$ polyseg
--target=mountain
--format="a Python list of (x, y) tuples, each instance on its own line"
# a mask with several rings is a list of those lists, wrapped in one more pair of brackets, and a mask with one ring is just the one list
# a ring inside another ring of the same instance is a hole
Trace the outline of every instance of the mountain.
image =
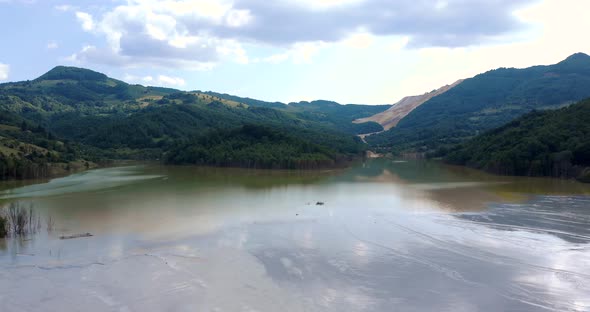
[(250, 106), (270, 108), (276, 108), (280, 109), (285, 108), (286, 104), (279, 102), (268, 102), (254, 99), (250, 98), (238, 97), (238, 96), (215, 92), (209, 91), (203, 93), (204, 94), (217, 97), (223, 99), (243, 103)]
[(274, 169), (313, 169), (346, 165), (351, 159), (343, 156), (342, 151), (338, 152), (320, 144), (312, 143), (312, 140), (307, 140), (304, 134), (261, 125), (245, 125), (239, 128), (228, 130), (220, 129), (192, 141), (182, 143), (172, 149), (167, 156), (168, 163), (240, 167)]
[(334, 124), (339, 129), (348, 133), (359, 134), (382, 131), (383, 127), (376, 122), (370, 121), (363, 123), (352, 123), (356, 119), (370, 116), (388, 109), (392, 106), (390, 105), (368, 105), (350, 104), (342, 105), (336, 102), (321, 100), (309, 102), (305, 101), (289, 103), (283, 110), (294, 114), (299, 118), (324, 123)]
[[(30, 160), (24, 166), (32, 167), (47, 161), (40, 158), (60, 156), (66, 165), (82, 157), (86, 160), (123, 159), (159, 159), (174, 163), (186, 163), (273, 168), (301, 166), (307, 168), (338, 165), (364, 154), (366, 146), (354, 135), (367, 129), (382, 128), (376, 123), (354, 125), (351, 120), (372, 115), (388, 108), (388, 106), (341, 105), (335, 102), (319, 101), (308, 103), (278, 104), (223, 94), (196, 91), (186, 92), (173, 89), (131, 85), (91, 70), (81, 68), (58, 66), (35, 80), (0, 84), (0, 109), (12, 120), (0, 125), (9, 132), (0, 134), (14, 141), (2, 149), (9, 152), (7, 156)], [(47, 142), (38, 143), (54, 148), (38, 150), (44, 157), (35, 157), (38, 153), (13, 153), (14, 147), (34, 145), (36, 133), (44, 135)], [(76, 153), (58, 152), (60, 144), (70, 147), (75, 146)], [(194, 151), (213, 150), (217, 153), (200, 153), (198, 158), (187, 154), (187, 150)], [(19, 128), (19, 121), (43, 130), (32, 132), (27, 127)], [(238, 137), (250, 144), (243, 147), (233, 136)], [(286, 140), (288, 145), (279, 142), (278, 138)], [(279, 154), (273, 153), (272, 149), (281, 150)], [(218, 138), (214, 142), (207, 138)], [(18, 178), (24, 175), (11, 175)]]
[(350, 133), (359, 134), (382, 131), (383, 127), (373, 121), (359, 122), (353, 123), (354, 120), (371, 116), (389, 109), (392, 105), (375, 105), (347, 104), (343, 105), (332, 101), (319, 100), (309, 102), (305, 101), (288, 103), (274, 102), (268, 102), (225, 94), (210, 92), (205, 92), (204, 94), (215, 96), (225, 100), (229, 100), (255, 107), (271, 108), (294, 114), (297, 118), (332, 124), (336, 126), (341, 130)]
[(79, 146), (66, 141), (61, 141), (41, 126), (30, 122), (8, 111), (0, 111), (0, 180), (7, 179), (41, 178), (46, 176), (65, 173), (69, 170), (91, 167), (91, 163), (83, 161)]
[(45, 117), (59, 113), (74, 112), (86, 115), (104, 115), (136, 112), (165, 96), (179, 91), (174, 89), (151, 87), (145, 87), (138, 85), (130, 85), (124, 82), (110, 78), (103, 74), (86, 69), (71, 67), (58, 66), (33, 81), (28, 81), (0, 84), (0, 102), (2, 108), (26, 117), (41, 121)]
[(556, 110), (542, 111), (534, 111), (503, 126), (476, 137), (446, 152), (446, 160), (454, 164), (463, 165), (492, 172), (497, 174), (535, 176), (575, 177), (586, 182), (590, 182), (590, 98), (574, 105)]
[(352, 122), (356, 123), (378, 122), (386, 131), (396, 126), (402, 119), (419, 106), (436, 96), (440, 95), (460, 84), (464, 80), (460, 80), (450, 85), (447, 85), (422, 95), (404, 97), (404, 98), (385, 111), (369, 117), (357, 119)]
[(375, 149), (391, 149), (395, 151), (408, 151), (423, 152), (459, 143), (484, 131), (498, 127), (530, 111), (556, 108), (569, 105), (578, 101), (590, 97), (590, 56), (578, 52), (557, 64), (546, 66), (536, 66), (524, 69), (502, 68), (490, 71), (465, 80), (460, 84), (444, 93), (434, 97), (415, 109), (399, 122), (397, 126), (385, 132), (365, 138)]

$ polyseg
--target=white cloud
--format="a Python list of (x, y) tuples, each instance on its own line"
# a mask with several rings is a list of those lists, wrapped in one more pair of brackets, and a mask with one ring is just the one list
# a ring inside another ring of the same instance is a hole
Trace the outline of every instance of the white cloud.
[(437, 0), (435, 4), (435, 9), (438, 10), (442, 10), (448, 7), (449, 4), (448, 1), (442, 0)]
[[(392, 55), (401, 60), (411, 60), (401, 64), (394, 65), (405, 68), (397, 68), (397, 76), (392, 77), (391, 82), (372, 94), (375, 98), (390, 99), (389, 102), (394, 102), (407, 95), (420, 94), (453, 82), (459, 79), (469, 78), (486, 71), (501, 67), (511, 67), (522, 68), (538, 65), (547, 65), (556, 63), (577, 52), (590, 53), (590, 41), (581, 39), (575, 30), (590, 29), (590, 21), (587, 17), (587, 12), (590, 12), (590, 1), (582, 0), (573, 0), (564, 5), (563, 1), (555, 0), (545, 0), (525, 9), (515, 12), (516, 16), (524, 22), (528, 23), (534, 27), (525, 32), (511, 36), (502, 42), (479, 46), (459, 48), (426, 48), (414, 50), (399, 50), (399, 46), (396, 42), (393, 47)], [(399, 43), (404, 46), (404, 41)]]
[(0, 0), (0, 3), (19, 3), (26, 4), (31, 5), (29, 4), (34, 4), (38, 1), (36, 0)]
[(47, 45), (47, 49), (53, 50), (51, 49), (57, 49), (59, 46), (57, 42), (55, 41), (50, 41)]
[(246, 25), (251, 22), (253, 18), (249, 10), (231, 10), (233, 11), (229, 11), (226, 17), (226, 22), (229, 27), (241, 27)]
[(222, 42), (218, 45), (216, 49), (218, 54), (225, 57), (232, 59), (237, 63), (242, 64), (249, 64), (249, 59), (246, 52), (238, 42), (231, 40), (227, 40)]
[(137, 76), (129, 74), (126, 74), (123, 79), (125, 81), (129, 83), (144, 83), (149, 84), (154, 81), (153, 77), (148, 75), (149, 76)]
[(361, 3), (366, 0), (290, 0), (285, 2), (291, 2), (295, 5), (299, 5), (305, 8), (311, 8), (315, 10), (324, 10), (331, 9), (348, 6)]
[(290, 58), (290, 53), (288, 52), (284, 52), (286, 53), (281, 53), (272, 55), (261, 60), (264, 62), (274, 64), (278, 64), (282, 63), (286, 61)]
[(186, 81), (183, 78), (164, 75), (158, 75), (155, 79), (152, 75), (143, 76), (139, 76), (128, 74), (126, 74), (122, 80), (132, 83), (139, 83), (143, 84), (159, 86), (176, 87), (182, 87), (186, 85)]
[(157, 82), (162, 85), (178, 87), (180, 86), (184, 86), (186, 83), (184, 79), (177, 77), (172, 77), (163, 75), (159, 75), (157, 79)]
[(291, 56), (293, 59), (294, 63), (299, 64), (307, 64), (311, 63), (314, 56), (318, 54), (321, 49), (329, 45), (329, 44), (324, 42), (318, 41), (320, 42), (308, 42), (296, 43), (293, 47), (291, 52)]
[(87, 31), (91, 31), (94, 30), (95, 24), (92, 16), (89, 14), (85, 12), (78, 11), (77, 13), (76, 11), (76, 16), (79, 22), (81, 23), (83, 30)]
[(188, 23), (215, 25), (231, 28), (240, 28), (250, 23), (252, 18), (248, 10), (235, 10), (223, 1), (188, 0), (182, 1), (129, 0), (126, 4), (113, 8), (97, 19), (84, 12), (77, 12), (76, 15), (84, 30), (90, 31), (106, 39), (107, 47), (101, 48), (95, 46), (90, 49), (84, 49), (69, 58), (80, 63), (88, 62), (130, 67), (146, 65), (180, 68), (192, 70), (209, 70), (221, 61), (231, 61), (241, 64), (249, 64), (249, 59), (246, 51), (238, 41), (231, 39), (224, 39), (212, 35), (206, 31), (189, 31)]
[(77, 8), (71, 5), (64, 4), (62, 5), (58, 5), (54, 7), (56, 10), (64, 12), (72, 11), (76, 9)]
[(286, 52), (274, 54), (264, 58), (256, 59), (252, 62), (257, 63), (261, 63), (259, 62), (274, 64), (279, 64), (284, 62), (290, 60), (295, 64), (309, 64), (313, 62), (313, 57), (319, 54), (320, 50), (327, 47), (331, 46), (331, 44), (324, 42), (303, 42), (301, 43), (297, 43), (292, 45)]
[(203, 62), (192, 60), (188, 58), (160, 57), (154, 57), (150, 56), (138, 57), (123, 55), (108, 48), (98, 48), (95, 46), (89, 45), (83, 47), (80, 51), (69, 56), (63, 59), (63, 61), (74, 64), (79, 65), (90, 63), (96, 63), (116, 67), (132, 68), (147, 67), (176, 68), (181, 68), (185, 70), (198, 71), (209, 71), (215, 67), (216, 63), (211, 61), (207, 62)]
[(9, 65), (0, 63), (0, 81), (5, 80), (7, 80), (9, 76), (10, 67)]
[(391, 43), (390, 43), (388, 47), (390, 51), (395, 52), (399, 51), (405, 48), (409, 42), (410, 38), (406, 36), (401, 36), (403, 37), (397, 38)]
[[(372, 45), (377, 37), (388, 36), (404, 36), (408, 38), (406, 45), (414, 47), (431, 46), (463, 46), (477, 44), (497, 34), (502, 34), (518, 29), (523, 25), (511, 13), (514, 9), (535, 0), (497, 0), (494, 6), (486, 0), (460, 1), (440, 0), (435, 3), (431, 1), (399, 0), (394, 2), (389, 0), (278, 0), (274, 1), (244, 0), (128, 0), (116, 2), (116, 6), (103, 10), (103, 14), (93, 16), (80, 10), (75, 13), (84, 30), (105, 38), (107, 46), (99, 48), (103, 55), (107, 49), (111, 56), (128, 67), (144, 63), (167, 64), (179, 68), (187, 64), (215, 64), (226, 61), (246, 64), (257, 61), (276, 63), (290, 59), (296, 63), (310, 63), (313, 57), (327, 44), (345, 43), (346, 47), (365, 49)], [(267, 58), (250, 60), (245, 45), (289, 49), (288, 54), (280, 53)], [(84, 58), (90, 62), (103, 62), (108, 59), (102, 55), (89, 55)], [(70, 6), (58, 6), (63, 10), (71, 10)]]
[(365, 32), (359, 32), (361, 33), (356, 33), (351, 35), (343, 41), (344, 44), (349, 47), (362, 49), (370, 47), (373, 44), (374, 40), (374, 36), (369, 33)]

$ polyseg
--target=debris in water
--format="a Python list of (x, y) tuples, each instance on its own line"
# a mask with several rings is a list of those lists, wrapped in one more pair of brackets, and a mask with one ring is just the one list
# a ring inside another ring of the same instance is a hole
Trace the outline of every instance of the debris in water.
[(324, 202), (317, 202), (316, 205), (319, 206), (323, 206), (324, 204)]
[(71, 239), (87, 237), (91, 237), (94, 236), (90, 233), (83, 233), (83, 234), (65, 235), (60, 236), (60, 239), (64, 240), (65, 239)]

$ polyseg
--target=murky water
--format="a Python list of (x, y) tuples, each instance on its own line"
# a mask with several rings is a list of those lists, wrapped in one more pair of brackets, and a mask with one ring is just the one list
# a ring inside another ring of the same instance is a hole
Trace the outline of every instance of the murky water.
[[(24, 238), (0, 240), (0, 311), (590, 311), (590, 186), (569, 181), (498, 177), (432, 163), (376, 161), (345, 170), (317, 172), (289, 172), (149, 166), (102, 169), (0, 192), (1, 202), (19, 201), (34, 208), (43, 221), (41, 232)], [(63, 240), (59, 236), (90, 232), (93, 237)], [(54, 223), (50, 232), (45, 226), (49, 217)], [(16, 185), (3, 185), (2, 190)]]

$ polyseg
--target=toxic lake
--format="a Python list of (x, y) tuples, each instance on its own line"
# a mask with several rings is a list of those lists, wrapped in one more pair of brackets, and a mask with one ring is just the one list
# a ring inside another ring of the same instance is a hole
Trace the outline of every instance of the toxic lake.
[[(8, 182), (0, 184), (0, 204), (17, 203), (33, 210), (41, 226), (35, 234), (0, 239), (0, 310), (5, 311), (473, 311), (590, 311), (590, 185), (555, 179), (501, 177), (431, 162), (376, 159), (342, 170), (310, 171), (277, 171), (140, 165), (93, 170), (35, 184)], [(68, 239), (59, 238), (86, 233), (93, 236)]]

